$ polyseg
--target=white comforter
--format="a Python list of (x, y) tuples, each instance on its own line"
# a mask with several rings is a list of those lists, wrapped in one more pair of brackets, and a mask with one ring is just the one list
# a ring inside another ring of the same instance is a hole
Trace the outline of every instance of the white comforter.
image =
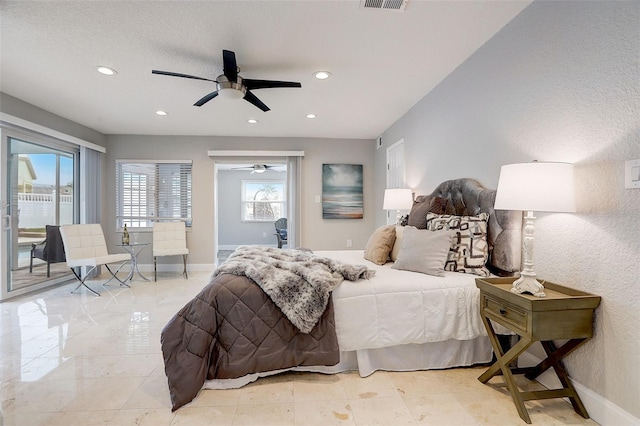
[(392, 269), (391, 263), (381, 266), (365, 260), (363, 250), (347, 251), (319, 251), (314, 254), (353, 264), (363, 264), (376, 271), (375, 276), (367, 280), (360, 280), (355, 282), (345, 281), (333, 291), (336, 331), (341, 351), (379, 348), (407, 344), (418, 344), (451, 340), (468, 340), (487, 335), (479, 314), (479, 290), (475, 286), (475, 275), (449, 272), (442, 277)]

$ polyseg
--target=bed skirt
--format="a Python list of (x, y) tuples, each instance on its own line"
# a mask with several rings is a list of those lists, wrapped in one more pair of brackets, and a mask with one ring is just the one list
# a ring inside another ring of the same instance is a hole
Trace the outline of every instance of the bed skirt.
[(288, 371), (313, 372), (328, 374), (335, 374), (348, 371), (357, 371), (361, 377), (366, 377), (379, 370), (390, 371), (412, 371), (442, 369), (475, 365), (491, 362), (493, 351), (487, 336), (482, 336), (475, 339), (466, 341), (452, 340), (419, 344), (412, 344), (396, 346), (387, 348), (359, 350), (346, 352), (341, 352), (340, 363), (334, 366), (313, 366), (301, 367), (251, 374), (236, 379), (210, 380), (205, 382), (203, 389), (230, 389), (239, 388), (260, 378)]

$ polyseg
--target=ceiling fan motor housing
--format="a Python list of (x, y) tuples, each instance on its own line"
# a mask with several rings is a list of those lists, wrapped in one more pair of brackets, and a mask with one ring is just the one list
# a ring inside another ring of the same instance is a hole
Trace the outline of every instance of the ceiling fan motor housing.
[[(223, 74), (218, 76), (216, 80), (217, 84), (217, 90), (221, 96), (229, 95), (234, 98), (241, 98), (245, 96), (246, 91), (246, 87), (242, 83), (242, 78), (239, 74), (237, 77), (236, 82), (231, 81)], [(234, 89), (232, 90), (228, 90), (226, 89)]]

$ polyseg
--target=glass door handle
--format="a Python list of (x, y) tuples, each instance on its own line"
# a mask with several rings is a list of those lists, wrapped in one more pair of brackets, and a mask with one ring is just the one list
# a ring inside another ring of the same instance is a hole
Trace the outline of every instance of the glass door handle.
[[(3, 218), (2, 230), (10, 230), (11, 228), (11, 218), (12, 218), (10, 214), (6, 215), (4, 215)], [(11, 206), (10, 204), (2, 204), (2, 211), (8, 210)]]

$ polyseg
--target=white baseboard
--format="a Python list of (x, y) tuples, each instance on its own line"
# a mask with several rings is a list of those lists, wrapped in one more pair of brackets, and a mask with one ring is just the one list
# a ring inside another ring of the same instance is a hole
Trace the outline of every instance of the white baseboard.
[(218, 250), (234, 250), (240, 245), (218, 245)]
[[(158, 272), (169, 272), (182, 273), (183, 269), (183, 263), (166, 263), (164, 264), (158, 264), (157, 267)], [(216, 266), (213, 264), (195, 264), (187, 263), (187, 272), (213, 272)], [(143, 264), (139, 263), (138, 266), (139, 270), (144, 273), (153, 273), (154, 269), (153, 264)], [(128, 270), (126, 265), (123, 269), (123, 271)]]
[[(576, 381), (572, 379), (570, 379), (591, 418), (602, 426), (636, 426), (640, 424), (640, 420), (605, 398)], [(539, 376), (536, 380), (549, 389), (556, 389), (561, 387), (561, 383), (551, 368)], [(536, 365), (543, 360), (527, 352), (526, 352), (519, 357), (519, 366), (531, 366)]]
[[(240, 245), (219, 245), (218, 248), (218, 250), (235, 250)], [(277, 244), (258, 244), (261, 246), (273, 247), (277, 247)]]

